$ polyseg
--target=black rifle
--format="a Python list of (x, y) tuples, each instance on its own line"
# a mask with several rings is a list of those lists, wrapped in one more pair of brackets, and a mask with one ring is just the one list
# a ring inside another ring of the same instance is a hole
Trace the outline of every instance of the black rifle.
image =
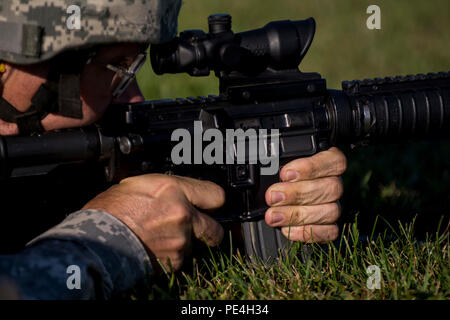
[[(448, 137), (450, 126), (450, 72), (445, 72), (350, 81), (343, 81), (341, 90), (327, 90), (325, 80), (318, 73), (303, 73), (297, 68), (313, 40), (315, 29), (315, 19), (271, 22), (263, 28), (236, 34), (231, 31), (231, 17), (227, 15), (211, 15), (209, 19), (209, 34), (199, 30), (186, 31), (168, 44), (151, 46), (151, 61), (156, 74), (186, 72), (193, 76), (207, 76), (212, 69), (220, 80), (220, 96), (213, 95), (172, 100), (147, 101), (142, 103), (111, 106), (97, 126), (65, 131), (49, 132), (39, 136), (15, 137), (2, 137), (0, 145), (0, 174), (3, 179), (46, 173), (65, 164), (81, 162), (99, 162), (103, 164), (108, 181), (117, 181), (124, 177), (146, 173), (163, 172), (214, 181), (226, 190), (227, 204), (213, 215), (218, 221), (240, 223), (247, 254), (259, 256), (265, 259), (276, 256), (279, 249), (284, 248), (288, 242), (277, 228), (268, 227), (263, 219), (267, 207), (264, 196), (268, 187), (279, 180), (278, 174), (261, 176), (261, 170), (268, 165), (250, 163), (248, 152), (243, 163), (225, 164), (174, 164), (171, 158), (172, 149), (178, 142), (171, 139), (173, 131), (181, 128), (195, 134), (194, 121), (200, 121), (202, 133), (211, 128), (219, 129), (225, 135), (226, 129), (279, 129), (279, 135), (269, 134), (263, 146), (267, 156), (278, 156), (281, 166), (293, 159), (312, 155), (336, 145), (383, 143), (415, 138)], [(279, 138), (279, 151), (272, 149), (270, 142)]]

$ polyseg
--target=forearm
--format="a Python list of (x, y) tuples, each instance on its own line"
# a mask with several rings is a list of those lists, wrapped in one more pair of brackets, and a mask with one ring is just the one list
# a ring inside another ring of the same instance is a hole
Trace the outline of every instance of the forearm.
[[(24, 251), (15, 255), (0, 257), (0, 275), (7, 278), (18, 291), (21, 298), (30, 299), (98, 299), (109, 298), (111, 295), (126, 291), (147, 280), (151, 270), (148, 255), (139, 240), (127, 226), (114, 217), (104, 212), (95, 210), (83, 210), (71, 214), (61, 223), (30, 242)], [(75, 288), (70, 289), (73, 278), (68, 279), (78, 271), (68, 273), (69, 265), (79, 269), (79, 289)]]

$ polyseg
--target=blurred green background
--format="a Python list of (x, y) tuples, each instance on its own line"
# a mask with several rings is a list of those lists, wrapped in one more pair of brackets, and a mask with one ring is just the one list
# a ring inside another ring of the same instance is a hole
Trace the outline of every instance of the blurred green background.
[[(207, 16), (213, 13), (230, 13), (233, 18), (233, 31), (238, 32), (261, 27), (270, 21), (287, 19), (296, 20), (312, 17), (316, 18), (317, 28), (315, 38), (309, 51), (300, 66), (301, 71), (318, 72), (327, 79), (328, 87), (338, 89), (342, 80), (362, 79), (368, 77), (422, 73), (450, 70), (450, 0), (422, 0), (307, 0), (281, 0), (277, 1), (235, 0), (185, 0), (179, 18), (179, 30), (192, 29), (207, 29)], [(341, 223), (352, 221), (357, 213), (361, 232), (370, 232), (376, 215), (381, 215), (394, 224), (397, 219), (410, 220), (418, 213), (417, 226), (419, 233), (434, 230), (439, 218), (445, 216), (444, 224), (448, 225), (450, 198), (450, 144), (447, 140), (428, 142), (415, 142), (404, 144), (351, 149), (343, 147), (350, 166), (344, 175), (345, 193), (342, 200), (343, 216)], [(187, 75), (154, 75), (148, 62), (137, 77), (146, 99), (170, 98), (218, 93), (218, 81), (213, 77), (194, 78)], [(381, 9), (381, 30), (368, 30), (365, 22), (369, 16), (366, 12), (367, 6), (377, 4)]]
[[(301, 64), (300, 69), (307, 72), (319, 72), (326, 79), (330, 88), (340, 88), (341, 81), (369, 77), (448, 70), (450, 66), (450, 0), (432, 0), (428, 1), (414, 0), (307, 0), (266, 0), (262, 1), (250, 0), (185, 0), (179, 16), (179, 31), (190, 29), (198, 29), (207, 30), (207, 16), (213, 13), (228, 13), (232, 15), (234, 33), (261, 27), (270, 21), (287, 19), (298, 20), (314, 17), (317, 24), (316, 34), (310, 50)], [(158, 76), (154, 75), (148, 62), (140, 73), (138, 79), (146, 99), (170, 98), (218, 92), (218, 81), (212, 76), (204, 78), (193, 78), (186, 75), (168, 75)], [(365, 11), (370, 4), (377, 4), (381, 9), (381, 30), (368, 30), (365, 22), (369, 16)]]

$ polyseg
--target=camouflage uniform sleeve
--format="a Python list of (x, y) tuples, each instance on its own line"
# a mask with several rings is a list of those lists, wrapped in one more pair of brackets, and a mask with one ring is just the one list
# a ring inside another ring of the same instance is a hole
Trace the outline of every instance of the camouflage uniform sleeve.
[[(127, 292), (131, 289), (144, 284), (148, 281), (151, 270), (150, 260), (144, 247), (135, 234), (122, 222), (108, 213), (96, 210), (82, 210), (71, 214), (63, 222), (39, 236), (30, 242), (24, 250), (18, 254), (0, 257), (0, 275), (11, 290), (17, 292), (20, 298), (29, 299), (107, 299), (114, 295)], [(2, 286), (0, 280), (0, 296)]]

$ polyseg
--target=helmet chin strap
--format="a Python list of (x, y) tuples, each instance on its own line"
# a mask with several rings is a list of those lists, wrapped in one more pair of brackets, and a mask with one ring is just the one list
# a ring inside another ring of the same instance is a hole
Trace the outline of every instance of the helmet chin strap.
[(0, 96), (0, 118), (7, 122), (17, 123), (20, 135), (27, 135), (44, 132), (44, 128), (42, 127), (41, 120), (50, 113), (56, 113), (62, 116), (71, 118), (82, 119), (82, 103), (80, 99), (80, 74), (88, 58), (86, 57), (80, 58), (78, 52), (78, 56), (73, 59), (66, 55), (62, 58), (57, 59), (53, 65), (53, 63), (46, 82), (42, 84), (32, 98), (30, 107), (25, 112), (21, 112), (16, 109), (4, 98)]

